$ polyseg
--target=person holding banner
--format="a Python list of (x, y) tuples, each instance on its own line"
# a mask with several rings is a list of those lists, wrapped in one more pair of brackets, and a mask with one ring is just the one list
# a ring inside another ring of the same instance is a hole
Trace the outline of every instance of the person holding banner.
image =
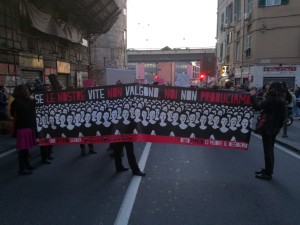
[(16, 140), (16, 149), (18, 150), (19, 170), (19, 175), (28, 175), (32, 174), (32, 167), (29, 162), (29, 150), (36, 144), (35, 129), (36, 125), (35, 116), (35, 101), (30, 97), (30, 93), (26, 85), (20, 85), (15, 87), (14, 94), (14, 100), (11, 106), (11, 113), (14, 117)]
[(116, 170), (117, 174), (119, 172), (128, 171), (128, 168), (124, 167), (122, 163), (122, 155), (123, 149), (125, 146), (128, 162), (132, 171), (132, 175), (140, 176), (144, 176), (147, 174), (143, 172), (142, 172), (139, 167), (137, 163), (136, 158), (134, 152), (134, 147), (133, 142), (118, 142), (116, 143), (111, 143), (111, 147), (112, 147), (114, 151), (114, 155)]
[(250, 91), (251, 99), (253, 107), (255, 110), (264, 112), (266, 115), (266, 120), (264, 124), (261, 132), (264, 151), (265, 168), (259, 171), (255, 171), (255, 177), (259, 179), (270, 180), (272, 179), (272, 177), (274, 166), (274, 146), (276, 137), (283, 125), (285, 117), (285, 90), (283, 86), (280, 82), (272, 82), (268, 88), (264, 97), (262, 101), (258, 101), (256, 97), (256, 92), (254, 89)]
[[(96, 154), (97, 153), (94, 149), (94, 145), (91, 143), (89, 143), (88, 146), (89, 150), (89, 154)], [(85, 144), (80, 144), (81, 154), (83, 156), (87, 155), (86, 154), (85, 148)]]

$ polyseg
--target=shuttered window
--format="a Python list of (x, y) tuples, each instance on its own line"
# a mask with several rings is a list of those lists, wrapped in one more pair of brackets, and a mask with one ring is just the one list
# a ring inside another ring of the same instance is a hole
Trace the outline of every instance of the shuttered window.
[(290, 3), (289, 2), (289, 0), (282, 0), (281, 3), (283, 5)]

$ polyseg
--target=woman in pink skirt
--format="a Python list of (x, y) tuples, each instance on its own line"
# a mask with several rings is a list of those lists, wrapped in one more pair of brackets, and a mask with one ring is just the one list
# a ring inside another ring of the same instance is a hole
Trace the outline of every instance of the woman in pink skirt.
[(11, 113), (14, 117), (15, 123), (16, 147), (18, 151), (19, 167), (19, 175), (28, 175), (32, 174), (32, 167), (29, 162), (29, 155), (28, 151), (36, 144), (36, 138), (34, 130), (35, 130), (35, 101), (30, 98), (30, 94), (28, 89), (26, 85), (20, 85), (15, 88), (14, 93), (14, 100), (11, 106)]

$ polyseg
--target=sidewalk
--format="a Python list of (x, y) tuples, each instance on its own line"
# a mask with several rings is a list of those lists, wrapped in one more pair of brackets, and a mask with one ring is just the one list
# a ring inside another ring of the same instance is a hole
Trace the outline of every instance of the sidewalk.
[[(294, 121), (292, 125), (287, 128), (287, 137), (283, 137), (283, 128), (281, 131), (278, 135), (276, 139), (277, 143), (286, 147), (292, 150), (300, 153), (300, 118), (298, 117), (299, 118), (294, 118)], [(9, 135), (4, 135), (0, 134), (0, 154), (1, 154), (14, 148), (15, 148), (15, 144), (16, 140)], [(254, 126), (256, 122), (256, 118), (255, 116), (253, 123)]]
[(278, 135), (276, 139), (276, 141), (277, 143), (286, 147), (290, 149), (299, 153), (300, 153), (300, 117), (294, 117), (294, 119), (293, 124), (287, 127), (287, 134), (286, 132), (287, 137), (283, 137), (283, 128), (281, 131)]

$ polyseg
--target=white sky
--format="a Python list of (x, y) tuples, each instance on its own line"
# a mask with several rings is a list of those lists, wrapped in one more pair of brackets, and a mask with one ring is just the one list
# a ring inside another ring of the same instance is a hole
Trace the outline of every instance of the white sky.
[(127, 0), (127, 48), (143, 49), (150, 48), (160, 49), (166, 46), (171, 48), (200, 47), (215, 47), (216, 40), (217, 12), (217, 0)]

